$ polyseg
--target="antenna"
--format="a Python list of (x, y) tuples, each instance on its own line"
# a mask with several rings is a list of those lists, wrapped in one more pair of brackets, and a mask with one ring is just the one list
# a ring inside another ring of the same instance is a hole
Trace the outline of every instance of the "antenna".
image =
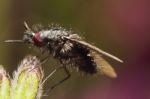
[[(23, 40), (6, 40), (3, 42), (10, 43), (25, 43), (25, 41)], [(31, 30), (28, 25), (26, 21), (24, 21), (24, 25), (28, 31), (32, 31)], [(28, 34), (30, 33), (25, 33)]]
[(27, 30), (31, 31), (31, 30), (28, 25), (26, 21), (24, 21), (24, 26), (25, 26)]

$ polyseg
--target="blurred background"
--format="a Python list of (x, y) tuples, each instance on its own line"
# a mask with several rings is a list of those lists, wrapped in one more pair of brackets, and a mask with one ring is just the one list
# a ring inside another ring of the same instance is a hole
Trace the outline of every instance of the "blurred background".
[[(78, 31), (80, 35), (84, 36), (88, 42), (93, 43), (100, 48), (110, 53), (115, 55), (124, 60), (123, 64), (118, 63), (112, 60), (107, 59), (114, 67), (118, 75), (118, 79), (111, 79), (100, 75), (96, 76), (86, 75), (82, 77), (82, 73), (77, 72), (73, 71), (70, 79), (59, 86), (45, 96), (41, 99), (150, 99), (150, 2), (147, 0), (0, 0), (0, 53), (0, 64), (4, 65), (7, 71), (11, 74), (16, 69), (19, 62), (23, 57), (29, 54), (38, 55), (38, 49), (29, 49), (29, 45), (15, 44), (9, 44), (3, 43), (4, 40), (11, 39), (21, 39), (25, 28), (23, 24), (24, 21), (27, 21), (30, 26), (34, 24), (40, 23), (46, 25), (53, 23), (57, 23), (64, 26), (68, 29), (72, 28), (74, 31)], [(48, 80), (46, 84), (44, 90), (47, 91), (53, 84), (59, 80), (64, 76), (63, 71), (61, 71)], [(45, 75), (47, 75), (53, 70), (55, 66), (59, 65), (56, 60), (50, 59), (48, 63), (44, 64), (43, 68), (45, 71)]]

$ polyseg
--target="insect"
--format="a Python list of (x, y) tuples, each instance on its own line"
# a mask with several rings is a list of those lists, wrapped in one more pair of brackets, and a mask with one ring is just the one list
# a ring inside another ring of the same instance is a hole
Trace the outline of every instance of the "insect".
[[(57, 84), (55, 85), (57, 85), (70, 77), (70, 73), (67, 67), (71, 66), (76, 68), (80, 71), (84, 72), (88, 74), (93, 74), (100, 73), (112, 78), (118, 77), (115, 71), (111, 65), (102, 57), (105, 56), (106, 56), (117, 61), (122, 63), (123, 61), (115, 56), (112, 55), (108, 53), (93, 45), (88, 43), (81, 38), (78, 34), (72, 33), (72, 31), (68, 31), (60, 27), (52, 27), (52, 28), (36, 30), (36, 31), (31, 29), (26, 22), (24, 22), (25, 28), (26, 26), (26, 30), (25, 32), (22, 40), (7, 40), (4, 42), (13, 43), (26, 43), (31, 44), (40, 48), (43, 48), (47, 50), (52, 56), (60, 61), (61, 65), (60, 67), (64, 69), (67, 75), (64, 79)], [(58, 67), (55, 71), (59, 69)]]

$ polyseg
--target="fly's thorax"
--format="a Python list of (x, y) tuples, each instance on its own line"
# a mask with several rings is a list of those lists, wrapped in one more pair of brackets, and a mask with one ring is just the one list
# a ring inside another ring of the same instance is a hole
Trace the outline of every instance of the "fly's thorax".
[(51, 30), (46, 30), (40, 31), (40, 36), (42, 40), (55, 41), (59, 41), (63, 40), (63, 38), (68, 36), (71, 34), (69, 32), (62, 30), (56, 29), (58, 30), (49, 29)]
[(35, 33), (34, 38), (33, 40), (35, 45), (40, 47), (44, 47), (48, 48), (49, 51), (55, 54), (57, 51), (61, 49), (65, 42), (64, 36), (68, 36), (70, 34), (65, 31), (57, 30), (48, 29), (50, 30), (42, 30), (38, 32)]

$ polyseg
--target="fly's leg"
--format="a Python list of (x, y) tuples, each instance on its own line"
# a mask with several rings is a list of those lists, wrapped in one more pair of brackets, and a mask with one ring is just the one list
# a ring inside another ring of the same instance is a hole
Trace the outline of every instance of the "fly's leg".
[(71, 75), (68, 69), (64, 66), (63, 65), (64, 72), (65, 70), (66, 76), (64, 78), (54, 85), (52, 86), (50, 90), (54, 89), (56, 87), (65, 81), (69, 79)]
[(47, 55), (45, 58), (41, 59), (41, 64), (43, 64), (47, 62), (49, 60), (50, 56), (51, 55)]
[(43, 81), (41, 85), (44, 85), (47, 80), (53, 75), (57, 72), (55, 71), (57, 71), (63, 67), (58, 67), (52, 71)]
[[(40, 52), (40, 53), (37, 57), (41, 59), (41, 63), (44, 63), (49, 59), (47, 58), (51, 55), (49, 55), (49, 50), (48, 52), (47, 48), (43, 47), (45, 48), (39, 48)], [(42, 60), (42, 56), (45, 56), (43, 59)], [(45, 54), (46, 54), (47, 55), (45, 55)]]
[[(41, 65), (42, 64), (46, 63), (49, 59), (50, 58), (50, 54), (48, 50), (45, 48), (40, 48), (41, 55), (36, 56), (39, 57), (41, 61)], [(43, 55), (46, 54), (45, 56)], [(44, 56), (43, 58), (41, 57)]]
[(63, 66), (59, 67), (54, 70), (53, 70), (51, 74), (48, 74), (50, 75), (46, 77), (42, 84), (46, 83), (44, 82), (48, 80), (47, 79), (51, 77), (57, 70), (62, 69), (65, 71), (66, 75), (64, 78), (52, 86), (51, 87), (51, 88), (47, 90), (45, 94), (47, 95), (48, 91), (49, 92), (56, 87), (65, 81), (69, 79), (71, 75), (69, 71), (66, 67), (67, 66)]

